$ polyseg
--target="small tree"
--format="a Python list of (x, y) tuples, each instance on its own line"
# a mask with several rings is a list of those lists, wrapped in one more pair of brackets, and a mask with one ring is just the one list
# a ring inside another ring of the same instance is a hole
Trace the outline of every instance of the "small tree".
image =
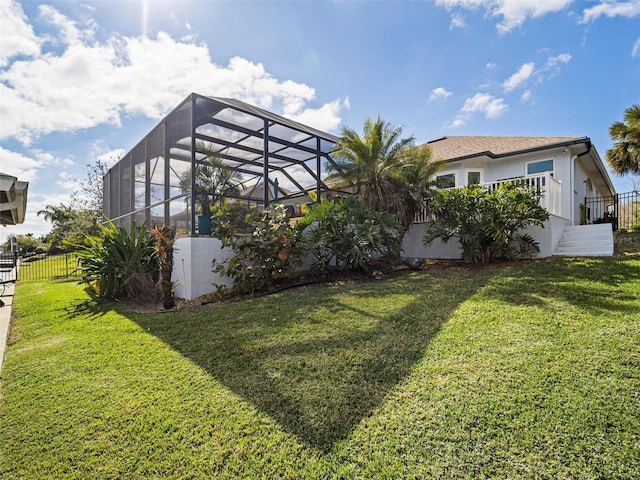
[(549, 214), (540, 204), (541, 193), (513, 184), (503, 184), (492, 191), (478, 185), (474, 185), (458, 189), (441, 190), (433, 197), (432, 206), (435, 219), (425, 225), (424, 243), (429, 246), (438, 238), (445, 244), (454, 237), (461, 243), (463, 260), (472, 263), (486, 263), (498, 258), (510, 260), (529, 255), (534, 251), (539, 251), (538, 245), (531, 236), (519, 232), (531, 225), (542, 226)]

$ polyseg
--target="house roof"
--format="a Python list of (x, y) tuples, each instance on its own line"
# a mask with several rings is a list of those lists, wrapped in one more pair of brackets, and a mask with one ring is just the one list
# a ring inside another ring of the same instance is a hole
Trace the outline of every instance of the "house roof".
[(590, 158), (592, 162), (587, 162), (586, 168), (602, 181), (603, 186), (610, 191), (611, 195), (615, 194), (615, 189), (600, 157), (597, 151), (593, 146), (588, 136), (578, 137), (560, 136), (556, 137), (514, 136), (447, 136), (426, 143), (432, 151), (432, 158), (449, 162), (459, 161), (479, 157), (486, 157), (493, 159), (565, 147), (582, 146), (572, 151), (572, 155), (577, 155), (577, 157)]
[(496, 158), (548, 149), (581, 144), (590, 145), (589, 137), (536, 137), (514, 136), (448, 136), (426, 143), (431, 148), (434, 159), (447, 160), (451, 161), (480, 156), (486, 156), (492, 158)]
[(0, 225), (16, 225), (24, 222), (27, 200), (28, 182), (20, 181), (15, 177), (0, 172)]

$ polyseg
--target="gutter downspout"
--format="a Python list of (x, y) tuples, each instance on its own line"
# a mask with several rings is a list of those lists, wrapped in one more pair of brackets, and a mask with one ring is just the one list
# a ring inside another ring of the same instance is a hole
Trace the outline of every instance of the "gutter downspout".
[(577, 193), (575, 190), (574, 182), (575, 176), (575, 163), (577, 159), (590, 153), (592, 148), (592, 143), (590, 139), (586, 137), (586, 145), (587, 149), (586, 151), (571, 157), (570, 166), (570, 187), (571, 191), (570, 200), (570, 213), (571, 225), (575, 225), (574, 212), (575, 198), (574, 198)]

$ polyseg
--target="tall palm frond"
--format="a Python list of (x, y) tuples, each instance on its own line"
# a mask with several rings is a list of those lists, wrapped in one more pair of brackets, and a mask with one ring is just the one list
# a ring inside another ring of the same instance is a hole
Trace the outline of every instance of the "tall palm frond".
[(392, 125), (379, 117), (375, 121), (369, 118), (364, 123), (362, 135), (347, 127), (343, 128), (341, 137), (338, 142), (339, 150), (334, 154), (335, 164), (329, 167), (329, 173), (340, 177), (346, 182), (356, 187), (356, 192), (366, 207), (379, 211), (389, 211), (397, 214), (407, 229), (430, 188), (431, 179), (442, 164), (438, 162), (430, 162), (432, 152), (426, 147), (415, 147), (414, 136), (402, 138), (402, 127)]
[(610, 136), (616, 143), (606, 154), (607, 161), (611, 167), (614, 173), (621, 175), (628, 173), (636, 174), (640, 174), (640, 104), (636, 104), (625, 110), (624, 122), (614, 122), (610, 127), (609, 132)]

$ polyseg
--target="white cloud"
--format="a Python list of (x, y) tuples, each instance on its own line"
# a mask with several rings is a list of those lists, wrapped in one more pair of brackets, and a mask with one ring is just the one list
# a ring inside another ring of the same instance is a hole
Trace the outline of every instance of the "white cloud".
[(529, 18), (537, 18), (547, 14), (561, 11), (573, 2), (573, 0), (436, 0), (436, 5), (444, 7), (450, 10), (456, 7), (471, 10), (481, 8), (485, 10), (488, 16), (497, 17), (503, 18), (496, 26), (500, 33), (506, 33), (520, 26)]
[(432, 90), (429, 99), (430, 100), (445, 99), (452, 95), (452, 92), (448, 91), (443, 87), (439, 87)]
[(113, 166), (116, 162), (124, 156), (126, 152), (122, 147), (117, 149), (109, 150), (96, 155), (96, 159), (106, 163), (109, 167)]
[(502, 98), (497, 98), (489, 94), (483, 93), (479, 93), (466, 100), (461, 110), (462, 113), (469, 113), (480, 112), (484, 114), (485, 118), (490, 119), (494, 119), (499, 117), (505, 113), (508, 109), (508, 106)]
[(524, 91), (521, 96), (521, 100), (526, 102), (527, 101), (531, 98), (532, 93), (531, 90), (528, 89)]
[(502, 98), (498, 98), (486, 93), (479, 93), (467, 99), (456, 117), (450, 125), (455, 128), (463, 125), (472, 118), (475, 113), (482, 113), (486, 119), (495, 119), (500, 117), (507, 111), (509, 107)]
[(637, 39), (632, 48), (631, 56), (635, 58), (635, 57), (640, 56), (640, 38)]
[(548, 58), (546, 65), (547, 68), (551, 68), (556, 66), (561, 63), (567, 63), (571, 60), (572, 56), (571, 55), (567, 53), (563, 53), (556, 56), (552, 56)]
[(485, 66), (486, 68), (487, 69), (492, 69), (496, 67), (497, 65), (495, 63), (489, 62), (488, 63), (487, 62)]
[(586, 9), (583, 11), (583, 15), (580, 21), (582, 23), (586, 23), (594, 21), (601, 16), (605, 16), (609, 18), (613, 18), (617, 16), (632, 18), (636, 16), (640, 16), (640, 0), (631, 0), (629, 1), (603, 1), (597, 5)]
[(22, 181), (32, 181), (37, 175), (38, 170), (44, 166), (45, 162), (32, 157), (27, 156), (20, 153), (8, 150), (0, 146), (0, 157), (2, 160), (1, 172), (16, 177)]
[(24, 55), (31, 56), (40, 54), (40, 41), (34, 33), (33, 29), (29, 23), (20, 4), (12, 0), (0, 0), (0, 18), (2, 18), (2, 35), (0, 35), (0, 68), (8, 65), (10, 59), (19, 55)]
[(528, 62), (521, 65), (516, 73), (503, 82), (502, 86), (505, 92), (509, 92), (519, 87), (523, 87), (530, 79), (534, 79), (536, 82), (541, 83), (559, 74), (561, 64), (566, 64), (571, 60), (572, 56), (567, 53), (563, 53), (553, 56), (548, 56), (544, 65), (536, 69), (534, 62)]
[(459, 14), (454, 13), (451, 16), (450, 30), (453, 30), (455, 28), (462, 28), (466, 27), (464, 16)]
[(504, 82), (503, 85), (504, 90), (507, 92), (511, 91), (519, 86), (523, 85), (530, 78), (534, 71), (535, 64), (533, 62), (529, 62), (522, 65), (521, 66), (516, 73), (515, 73)]
[[(33, 37), (31, 49), (14, 47), (10, 52), (19, 51), (30, 56), (27, 61), (15, 62), (0, 72), (1, 117), (0, 139), (15, 138), (27, 145), (36, 137), (58, 131), (69, 132), (105, 124), (119, 125), (123, 115), (142, 115), (159, 119), (192, 91), (206, 95), (236, 98), (263, 108), (280, 105), (287, 116), (312, 122), (312, 126), (322, 129), (334, 128), (341, 122), (340, 113), (347, 101), (338, 99), (316, 108), (309, 105), (315, 98), (315, 90), (307, 85), (289, 80), (280, 81), (264, 70), (263, 65), (238, 57), (231, 58), (225, 67), (212, 63), (207, 45), (174, 40), (168, 33), (160, 32), (154, 40), (143, 36), (135, 38), (112, 34), (102, 41), (95, 40), (96, 25), (91, 22), (83, 28), (49, 6), (41, 6), (41, 17), (60, 31), (61, 53), (41, 53), (32, 46), (43, 40)], [(31, 29), (23, 16), (13, 14), (7, 22), (3, 19), (3, 40), (6, 23), (9, 31)]]
[(337, 128), (341, 122), (340, 113), (343, 109), (349, 109), (349, 101), (347, 97), (346, 99), (337, 99), (331, 102), (325, 103), (321, 108), (310, 108), (302, 109), (294, 113), (284, 114), (284, 116), (296, 121), (324, 131), (331, 131)]

